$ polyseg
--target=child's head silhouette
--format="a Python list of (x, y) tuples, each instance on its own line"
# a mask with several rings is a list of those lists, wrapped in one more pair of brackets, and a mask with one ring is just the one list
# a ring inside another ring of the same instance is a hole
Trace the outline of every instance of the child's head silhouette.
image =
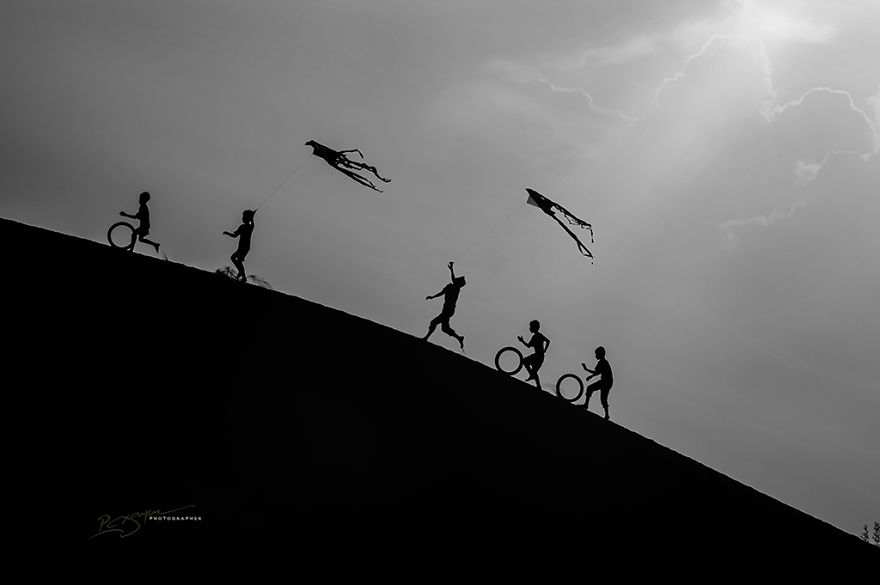
[(150, 196), (149, 192), (143, 191), (139, 196), (139, 200), (141, 204), (145, 203), (149, 201), (151, 196)]
[(537, 332), (540, 328), (540, 324), (538, 320), (532, 320), (529, 324), (530, 331), (535, 332)]
[(248, 221), (253, 221), (254, 216), (256, 211), (252, 210), (246, 210), (242, 212), (242, 217), (243, 221), (250, 222)]
[(595, 354), (597, 358), (598, 359), (602, 359), (605, 357), (606, 351), (604, 347), (600, 346), (595, 349)]

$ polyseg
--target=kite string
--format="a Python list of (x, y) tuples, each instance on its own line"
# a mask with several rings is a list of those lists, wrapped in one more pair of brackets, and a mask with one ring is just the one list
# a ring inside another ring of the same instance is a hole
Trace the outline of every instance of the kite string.
[(527, 204), (525, 202), (512, 211), (493, 227), (476, 241), (471, 244), (462, 252), (455, 257), (454, 260), (458, 260), (462, 257), (474, 247), (491, 234)]
[(303, 165), (308, 161), (310, 157), (306, 156), (302, 162), (272, 191), (263, 201), (260, 205), (255, 208), (255, 212), (263, 206), (282, 188)]

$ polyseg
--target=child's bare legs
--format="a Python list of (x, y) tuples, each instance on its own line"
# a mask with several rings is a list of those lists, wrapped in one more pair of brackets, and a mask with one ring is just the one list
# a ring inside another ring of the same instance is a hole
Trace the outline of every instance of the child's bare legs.
[(159, 249), (160, 244), (147, 239), (148, 231), (144, 233), (140, 229), (135, 229), (132, 233), (131, 242), (125, 249), (130, 252), (134, 250), (135, 244), (138, 241), (151, 245), (154, 249), (157, 254)]
[[(158, 253), (160, 245), (160, 244), (152, 241), (143, 236), (139, 236), (139, 241), (151, 245), (154, 249), (156, 253)], [(132, 243), (132, 247), (133, 249), (133, 245)]]
[(429, 328), (426, 334), (422, 339), (427, 340), (432, 335), (436, 328), (438, 324), (442, 322), (444, 315), (442, 314), (434, 318), (429, 324)]
[(532, 354), (523, 359), (523, 364), (529, 375), (525, 381), (534, 380), (537, 388), (541, 389), (538, 371), (543, 361), (538, 362), (535, 358), (534, 354)]
[(609, 410), (608, 395), (611, 388), (603, 384), (601, 380), (588, 386), (584, 406), (589, 411), (589, 402), (594, 392), (599, 391), (600, 393), (601, 403), (604, 410), (606, 420), (609, 420)]
[(139, 236), (139, 235), (136, 229), (132, 232), (130, 244), (124, 248), (127, 251), (132, 252), (134, 248), (136, 242)]
[(529, 375), (526, 379), (526, 381), (532, 380), (534, 377), (534, 375), (532, 371), (531, 362), (528, 358), (528, 355), (527, 357), (523, 359), (523, 366), (526, 370)]
[(231, 258), (231, 260), (238, 272), (238, 277), (237, 277), (239, 281), (246, 281), (246, 277), (245, 270), (243, 262), (243, 257), (235, 253)]
[(462, 350), (464, 346), (464, 337), (458, 334), (452, 329), (448, 321), (442, 322), (441, 330), (448, 335), (456, 339), (459, 343)]
[(534, 380), (537, 387), (540, 389), (540, 382), (538, 374), (538, 369), (540, 365), (535, 363), (533, 359), (529, 359), (534, 356), (529, 356), (524, 359), (524, 366), (529, 374), (525, 381)]

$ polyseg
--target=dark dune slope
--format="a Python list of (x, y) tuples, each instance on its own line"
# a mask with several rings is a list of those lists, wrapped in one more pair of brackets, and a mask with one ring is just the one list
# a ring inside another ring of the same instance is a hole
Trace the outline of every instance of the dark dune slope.
[[(6, 390), (25, 429), (19, 440), (40, 455), (24, 454), (22, 464), (39, 469), (31, 493), (65, 510), (65, 526), (89, 563), (150, 558), (149, 570), (173, 567), (178, 574), (246, 576), (295, 559), (301, 542), (357, 542), (360, 547), (392, 542), (488, 544), (513, 541), (625, 543), (629, 546), (672, 545), (683, 550), (709, 546), (739, 559), (742, 552), (773, 552), (783, 562), (819, 552), (823, 563), (874, 553), (858, 539), (620, 426), (604, 421), (460, 355), (367, 320), (285, 294), (236, 282), (209, 272), (0, 219), (0, 243), (7, 252), (5, 351), (7, 370), (16, 374)], [(126, 539), (113, 532), (96, 536), (103, 513), (113, 517), (187, 506), (201, 521), (148, 523)]]

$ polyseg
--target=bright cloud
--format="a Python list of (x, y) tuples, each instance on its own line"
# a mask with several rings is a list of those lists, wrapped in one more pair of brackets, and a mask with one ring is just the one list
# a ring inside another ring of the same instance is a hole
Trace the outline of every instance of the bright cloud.
[(736, 26), (743, 34), (752, 35), (762, 39), (806, 43), (827, 43), (835, 37), (837, 30), (832, 25), (815, 22), (807, 17), (809, 3), (798, 0), (737, 0), (739, 11), (736, 18)]

